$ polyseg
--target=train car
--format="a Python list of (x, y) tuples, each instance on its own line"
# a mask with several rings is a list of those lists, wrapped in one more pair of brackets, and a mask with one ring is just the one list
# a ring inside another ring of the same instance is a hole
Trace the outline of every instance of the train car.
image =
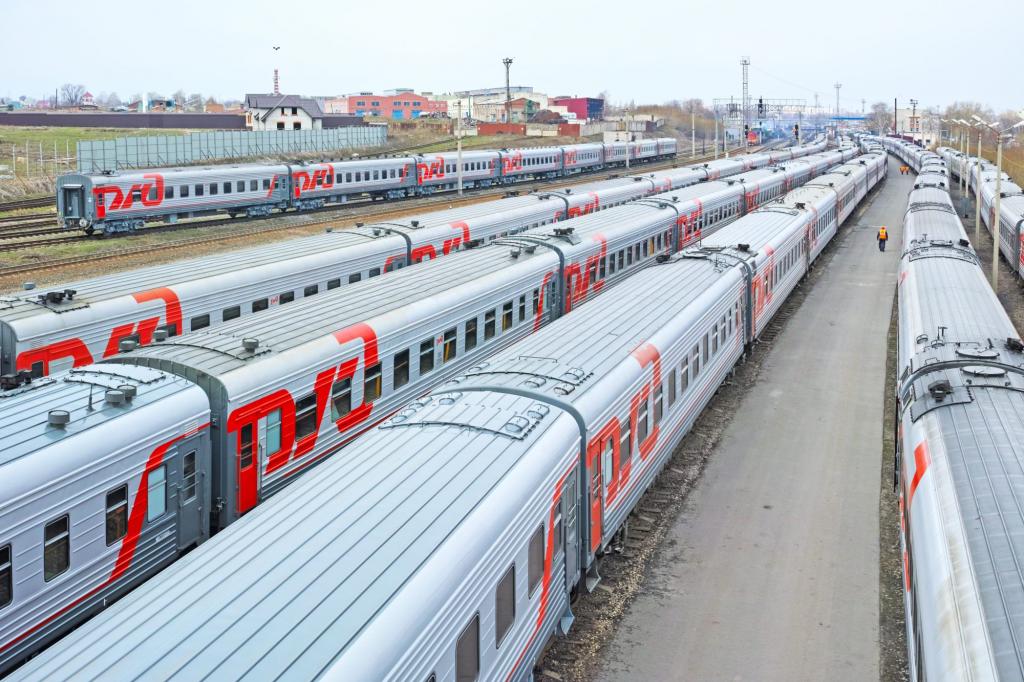
[(503, 150), (499, 152), (501, 168), (501, 175), (503, 182), (509, 183), (525, 177), (540, 178), (548, 178), (557, 176), (562, 169), (563, 161), (563, 148), (557, 147), (530, 147), (517, 149)]
[(566, 175), (604, 167), (604, 146), (600, 143), (592, 143), (590, 144), (581, 144), (563, 148), (563, 169)]
[(994, 225), (998, 224), (1000, 252), (1019, 277), (1024, 277), (1024, 249), (1021, 244), (1024, 239), (1024, 190), (1004, 172), (1000, 184), (1000, 203), (998, 221), (995, 214), (996, 181), (998, 177), (998, 170), (995, 165), (976, 157), (970, 157), (949, 148), (940, 148), (939, 152), (948, 163), (954, 175), (961, 181), (966, 173), (968, 187), (975, 192), (976, 201), (980, 196), (982, 222), (992, 235)]
[(1024, 633), (1024, 615), (1015, 596), (1024, 592), (1019, 541), (1024, 528), (1023, 489), (1019, 474), (1024, 426), (1024, 354), (1021, 339), (989, 283), (948, 194), (943, 173), (919, 176), (908, 201), (898, 287), (897, 469), (909, 667), (911, 680), (1018, 680), (1024, 678), (1021, 644)]
[[(210, 532), (219, 530), (283, 487), (314, 462), (329, 457), (360, 432), (465, 367), (535, 331), (645, 267), (672, 254), (721, 228), (746, 212), (745, 182), (713, 181), (625, 205), (620, 211), (594, 213), (560, 226), (537, 228), (495, 241), (493, 245), (381, 279), (368, 280), (246, 321), (238, 319), (217, 329), (157, 340), (145, 350), (125, 346), (126, 353), (111, 359), (112, 367), (155, 368), (201, 386), (212, 408), (205, 433), (210, 454), (209, 494), (203, 498)], [(31, 390), (64, 379), (35, 380), (0, 397), (31, 403), (25, 410), (13, 410), (23, 422), (33, 408), (37, 413), (69, 407), (59, 400), (39, 402)], [(787, 170), (767, 169), (754, 172), (759, 187), (785, 187)], [(128, 412), (119, 417), (124, 433), (134, 433), (140, 417)], [(123, 586), (104, 583), (88, 596), (101, 600)], [(71, 378), (104, 371), (108, 365), (94, 365), (71, 372)], [(48, 443), (37, 443), (31, 456), (36, 460), (47, 458)], [(133, 576), (147, 574), (147, 565), (135, 566), (128, 557), (120, 570), (133, 567)], [(13, 610), (23, 622), (21, 594), (16, 591)], [(27, 650), (11, 642), (11, 662)], [(774, 190), (763, 194), (765, 202), (777, 195)], [(50, 616), (33, 611), (32, 618), (45, 619)], [(59, 622), (68, 628), (73, 613)], [(140, 505), (137, 494), (126, 502)]]
[[(425, 214), (340, 232), (74, 282), (27, 293), (0, 296), (0, 382), (10, 384), (23, 380), (11, 375), (25, 371), (38, 377), (73, 366), (81, 366), (116, 353), (122, 339), (144, 346), (165, 332), (168, 336), (209, 327), (328, 290), (465, 248), (471, 242), (485, 242), (532, 227), (613, 207), (630, 200), (769, 163), (768, 155), (760, 154), (726, 164), (654, 172), (631, 178), (617, 178)], [(800, 154), (816, 151), (821, 145), (807, 145)]]
[(368, 159), (352, 162), (297, 163), (290, 166), (291, 192), (289, 206), (301, 210), (316, 209), (332, 203), (344, 203), (352, 199), (364, 197), (394, 199), (420, 194), (417, 172), (419, 162), (417, 157), (392, 158)]
[[(759, 329), (748, 322), (756, 309), (761, 270), (794, 235), (806, 245), (772, 293), (784, 298), (809, 263), (811, 231), (823, 220), (835, 192), (823, 185), (807, 203), (784, 200), (796, 213), (757, 211), (724, 229), (734, 237), (645, 269), (578, 311), (486, 360), (474, 363), (437, 391), (414, 402), (327, 463), (14, 673), (14, 680), (41, 680), (55, 677), (234, 676), (394, 680), (531, 679), (534, 663), (551, 637), (572, 627), (572, 594), (597, 586), (600, 559), (649, 485)], [(869, 163), (846, 167), (831, 181), (854, 185), (886, 160), (877, 154)]]
[(131, 231), (142, 227), (147, 220), (160, 219), (173, 222), (178, 219), (209, 215), (220, 212), (253, 216), (264, 215), (275, 209), (283, 209), (289, 205), (291, 184), (288, 165), (245, 164), (187, 168), (157, 169), (101, 174), (67, 174), (60, 177), (57, 184), (57, 212), (63, 227), (80, 228), (91, 234), (96, 228), (108, 232)]
[(37, 650), (86, 617), (209, 537), (209, 408), (206, 395), (198, 386), (166, 373), (142, 367), (110, 365), (90, 367), (0, 394), (0, 436), (5, 444), (0, 459), (0, 673), (30, 651)]

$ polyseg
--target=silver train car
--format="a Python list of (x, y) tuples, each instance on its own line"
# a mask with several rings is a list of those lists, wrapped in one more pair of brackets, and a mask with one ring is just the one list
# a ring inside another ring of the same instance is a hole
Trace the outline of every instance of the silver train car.
[[(91, 392), (88, 405), (38, 399), (47, 386), (88, 383), (87, 378), (123, 367), (152, 369), (155, 383), (173, 375), (203, 390), (209, 417), (188, 427), (204, 439), (202, 478), (204, 486), (197, 543), (241, 517), (306, 470), (423, 393), (494, 352), (530, 334), (637, 271), (714, 233), (747, 211), (751, 182), (761, 202), (773, 200), (796, 180), (803, 181), (826, 158), (838, 163), (853, 152), (841, 151), (788, 162), (785, 167), (757, 170), (729, 180), (704, 183), (579, 218), (562, 225), (532, 229), (479, 248), (380, 278), (367, 279), (266, 314), (175, 337), (163, 338), (108, 359), (109, 364), (91, 365), (23, 384), (0, 397), (26, 409), (12, 411), (20, 422), (35, 420), (46, 436), (18, 455), (23, 467), (49, 459), (49, 441), (90, 453), (103, 446), (89, 427), (100, 413), (127, 433), (155, 427), (156, 416), (127, 409), (141, 389), (130, 379), (113, 379), (106, 383), (114, 402), (105, 401), (107, 390)], [(67, 573), (36, 590), (15, 588), (8, 617), (0, 621), (0, 668), (14, 664), (165, 563), (138, 563), (117, 544), (83, 543), (71, 536)], [(66, 473), (67, 486), (95, 509), (103, 508), (114, 484), (84, 465)], [(28, 517), (32, 523), (41, 492), (0, 499), (0, 543)], [(145, 472), (162, 465), (166, 452), (156, 452), (147, 441), (123, 454)], [(24, 541), (16, 539), (12, 576), (38, 575), (23, 543), (38, 538), (27, 529)], [(132, 515), (147, 514), (148, 498), (131, 482), (125, 504)], [(173, 517), (184, 501), (178, 488), (167, 488), (162, 509)], [(10, 432), (0, 440), (0, 450), (22, 438), (13, 421)], [(140, 537), (164, 533), (164, 524), (140, 526)], [(70, 609), (49, 612), (57, 593), (67, 598)], [(166, 542), (162, 547), (171, 553), (185, 551), (191, 544)], [(69, 415), (59, 428), (49, 423), (55, 410)], [(78, 515), (65, 513), (78, 525)]]
[(1003, 172), (1000, 187), (1000, 207), (998, 221), (995, 215), (995, 199), (998, 170), (994, 164), (977, 157), (967, 158), (965, 154), (949, 148), (939, 148), (938, 152), (946, 161), (954, 177), (961, 179), (966, 176), (969, 188), (981, 202), (981, 219), (990, 234), (994, 233), (993, 227), (998, 223), (1000, 253), (1011, 266), (1018, 277), (1024, 277), (1024, 249), (1021, 244), (1024, 239), (1024, 189)]
[[(332, 203), (343, 203), (355, 198), (396, 199), (456, 188), (460, 159), (455, 151), (436, 154), (315, 163), (221, 165), (206, 167), (162, 168), (93, 174), (71, 173), (58, 178), (56, 195), (58, 216), (65, 228), (109, 233), (132, 231), (155, 219), (173, 223), (179, 219), (216, 214), (263, 216), (275, 211), (316, 209)], [(461, 155), (463, 186), (469, 189), (506, 184), (528, 179), (553, 178), (625, 164), (627, 154), (636, 163), (676, 156), (677, 144), (673, 137), (622, 143), (622, 157), (602, 143), (514, 149), (467, 151)]]
[(13, 673), (12, 679), (220, 677), (370, 680), (527, 680), (548, 639), (572, 627), (571, 596), (598, 584), (601, 557), (642, 495), (745, 349), (762, 330), (860, 199), (886, 174), (885, 155), (873, 152), (820, 178), (816, 187), (799, 189), (721, 229), (705, 241), (640, 272), (570, 315), (484, 360), (474, 360), (433, 393), (415, 401), (316, 470)]
[[(1024, 438), (1024, 345), (988, 282), (948, 194), (947, 172), (921, 172), (909, 197), (899, 278), (897, 479), (899, 488), (906, 616), (911, 680), (1019, 680), (1024, 678), (1024, 655), (1020, 643), (1024, 634), (1024, 614), (1020, 597), (1024, 592), (1024, 545), (1024, 484), (1020, 476)], [(923, 168), (941, 168), (941, 157), (931, 152), (895, 147), (894, 154)]]
[(0, 386), (17, 384), (29, 376), (41, 376), (72, 367), (79, 367), (115, 354), (124, 339), (144, 346), (156, 338), (208, 328), (348, 284), (527, 229), (605, 209), (633, 199), (763, 167), (789, 156), (793, 158), (822, 150), (824, 144), (819, 142), (788, 150), (737, 157), (708, 163), (506, 198), (482, 204), (432, 212), (338, 232), (134, 270), (0, 297)]

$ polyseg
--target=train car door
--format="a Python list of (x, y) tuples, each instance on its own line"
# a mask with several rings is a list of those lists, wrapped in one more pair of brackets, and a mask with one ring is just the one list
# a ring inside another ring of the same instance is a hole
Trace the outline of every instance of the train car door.
[(594, 439), (588, 446), (587, 452), (588, 492), (587, 498), (589, 502), (588, 510), (590, 518), (589, 533), (589, 554), (595, 553), (601, 545), (602, 531), (604, 486), (602, 480), (602, 463), (603, 441)]
[(575, 469), (565, 481), (561, 498), (563, 506), (565, 562), (566, 582), (566, 588), (569, 592), (578, 581), (579, 575), (579, 550), (578, 507), (579, 493), (577, 483), (577, 472)]
[(61, 190), (62, 208), (62, 217), (69, 219), (77, 219), (83, 217), (84, 205), (84, 190), (82, 184), (68, 184), (62, 186)]
[(202, 435), (197, 434), (178, 443), (174, 457), (177, 461), (178, 479), (177, 483), (178, 547), (179, 551), (202, 541), (209, 533), (204, 528), (204, 511), (203, 500), (209, 496), (204, 494), (205, 490), (208, 450), (205, 446), (206, 441)]

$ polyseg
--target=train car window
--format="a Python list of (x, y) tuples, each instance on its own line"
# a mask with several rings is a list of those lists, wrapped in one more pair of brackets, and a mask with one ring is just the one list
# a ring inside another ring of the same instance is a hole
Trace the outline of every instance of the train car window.
[(613, 479), (614, 469), (614, 462), (613, 458), (614, 452), (614, 443), (609, 440), (601, 454), (602, 485), (606, 491), (608, 489)]
[(361, 273), (356, 273), (349, 276), (348, 281), (351, 285), (351, 283), (355, 283), (361, 281)]
[(421, 377), (434, 369), (434, 349), (433, 338), (421, 341), (420, 348), (419, 373)]
[(219, 194), (218, 193), (218, 185), (215, 183), (211, 183), (209, 186), (209, 193), (211, 196)]
[(475, 614), (458, 638), (456, 648), (456, 661), (455, 665), (456, 671), (456, 682), (475, 682), (479, 676), (480, 667), (479, 644), (479, 614)]
[(230, 181), (226, 181), (224, 182), (223, 183), (223, 194), (228, 194), (232, 193), (232, 185)]
[(485, 341), (490, 339), (495, 336), (496, 327), (495, 323), (496, 317), (496, 310), (492, 309), (485, 313), (485, 320), (484, 337)]
[(184, 501), (192, 500), (196, 495), (197, 484), (196, 455), (196, 451), (191, 451), (184, 456), (183, 461), (182, 475), (183, 481), (183, 497)]
[(533, 314), (535, 315), (539, 312), (540, 306), (540, 294), (539, 289), (534, 289), (532, 293), (532, 300)]
[(626, 265), (632, 265), (633, 261), (633, 248), (626, 248)]
[(634, 247), (634, 251), (635, 251), (634, 257), (636, 261), (639, 261), (641, 257), (641, 248), (640, 244), (636, 244)]
[(111, 491), (106, 494), (105, 534), (106, 546), (110, 545), (124, 537), (127, 531), (127, 510), (128, 490), (127, 483)]
[(166, 185), (164, 192), (164, 199), (174, 199), (174, 187), (170, 185)]
[(293, 291), (283, 292), (284, 293), (279, 294), (278, 300), (279, 304), (284, 304), (295, 301), (295, 294)]
[(44, 526), (44, 581), (49, 581), (66, 571), (70, 564), (69, 516), (65, 515), (49, 523)]
[(477, 346), (478, 340), (478, 331), (477, 318), (473, 317), (465, 322), (465, 347), (468, 352)]
[(521, 295), (519, 299), (519, 317), (520, 323), (526, 319), (526, 295)]
[(366, 368), (365, 373), (363, 399), (364, 403), (371, 403), (377, 400), (382, 394), (382, 367), (380, 362), (376, 364)]
[(380, 178), (380, 174), (379, 170), (374, 170), (373, 173), (373, 180), (379, 180)]
[(637, 442), (640, 444), (646, 441), (649, 433), (648, 412), (648, 400), (645, 400), (639, 404), (637, 418)]
[(210, 323), (210, 314), (205, 314), (203, 315), (192, 318), (190, 322), (190, 330), (193, 331), (209, 327)]
[(597, 279), (597, 269), (592, 266), (588, 268), (588, 279), (590, 284), (595, 284)]
[(196, 184), (194, 187), (195, 191), (195, 196), (199, 197), (204, 195), (204, 185), (200, 184)]
[(669, 373), (668, 380), (668, 404), (670, 408), (676, 400), (677, 389), (676, 380), (676, 370), (673, 366)]
[(328, 280), (327, 285), (327, 289), (330, 290), (340, 288), (341, 284), (340, 278), (336, 278), (334, 279)]
[(728, 316), (723, 315), (720, 322), (720, 344), (724, 346), (727, 336), (726, 332), (726, 328)]
[(663, 385), (659, 383), (655, 388), (654, 393), (654, 401), (653, 424), (655, 427), (661, 422), (664, 410), (663, 393)]
[(345, 182), (351, 183), (353, 181), (352, 174), (351, 172), (347, 172), (345, 176)]
[(222, 311), (222, 321), (229, 321), (237, 318), (241, 316), (240, 306), (234, 306), (227, 308)]
[(158, 198), (157, 188), (154, 186), (149, 189), (148, 193), (148, 197), (149, 201), (156, 201)]
[(0, 609), (11, 603), (13, 599), (13, 574), (11, 556), (12, 553), (10, 544), (0, 547)]
[(515, 620), (515, 565), (513, 564), (507, 570), (498, 583), (495, 589), (495, 647), (499, 648), (505, 637), (511, 628)]
[(404, 350), (395, 354), (393, 365), (393, 386), (396, 390), (409, 382), (410, 373), (409, 358), (409, 350)]
[(244, 180), (240, 180), (236, 182), (236, 192), (245, 192), (245, 182)]
[(166, 511), (167, 506), (166, 493), (166, 466), (162, 465), (149, 471), (148, 478), (147, 515), (147, 521), (151, 521), (156, 519), (163, 515)]
[(177, 189), (179, 189), (178, 193), (180, 198), (185, 198), (189, 197), (190, 193), (190, 185), (182, 185)]
[(319, 286), (315, 284), (311, 285), (305, 287), (303, 292), (305, 297), (311, 296), (317, 294), (319, 290)]
[(242, 427), (239, 435), (238, 446), (239, 462), (238, 466), (240, 470), (248, 469), (252, 464), (253, 442), (253, 428), (250, 423)]
[(281, 428), (282, 414), (280, 408), (270, 412), (265, 419), (265, 432), (266, 452), (271, 453), (277, 453), (281, 448)]
[(317, 395), (314, 393), (305, 396), (297, 400), (295, 404), (295, 431), (294, 436), (296, 440), (316, 432), (317, 428)]
[(372, 268), (369, 272), (369, 276), (370, 278), (378, 276), (382, 273), (380, 268)]
[(544, 571), (544, 526), (542, 523), (532, 536), (529, 542), (528, 553), (528, 593), (530, 598), (533, 597), (542, 580)]
[(253, 301), (251, 309), (252, 309), (252, 312), (257, 312), (267, 310), (269, 303), (268, 298), (264, 298)]
[(456, 328), (452, 328), (445, 331), (443, 335), (442, 363), (446, 363), (456, 358), (457, 352), (457, 332)]
[(701, 365), (700, 360), (700, 353), (699, 344), (693, 347), (692, 352), (692, 357), (691, 359), (693, 379), (695, 380), (699, 375)]
[(712, 348), (711, 350), (712, 354), (717, 354), (718, 350), (718, 325), (716, 322), (713, 326), (711, 334), (711, 342)]
[(503, 304), (502, 313), (502, 331), (505, 332), (512, 328), (513, 324), (513, 306), (512, 302), (507, 302)]
[(608, 268), (607, 270), (610, 275), (615, 274), (616, 270), (616, 254), (614, 253), (607, 258), (608, 264)]
[(598, 269), (598, 277), (603, 280), (606, 276), (606, 260), (602, 258), (599, 262)]
[(709, 360), (709, 343), (708, 334), (705, 334), (703, 338), (701, 343), (703, 352), (703, 364), (706, 366)]
[[(646, 258), (649, 254), (649, 248), (648, 241), (644, 240), (642, 244), (642, 257)], [(638, 254), (638, 261), (640, 257)]]
[(336, 421), (351, 412), (351, 378), (346, 378), (342, 380), (335, 382), (332, 388), (332, 419)]
[(269, 178), (263, 178), (262, 181), (262, 189), (265, 190), (270, 190), (270, 184), (271, 182)]

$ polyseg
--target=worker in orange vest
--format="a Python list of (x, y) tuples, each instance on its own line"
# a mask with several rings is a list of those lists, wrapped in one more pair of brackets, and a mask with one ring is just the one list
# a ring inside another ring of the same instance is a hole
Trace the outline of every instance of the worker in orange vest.
[(878, 231), (877, 236), (878, 244), (880, 253), (885, 251), (886, 243), (888, 239), (887, 229), (883, 224)]

